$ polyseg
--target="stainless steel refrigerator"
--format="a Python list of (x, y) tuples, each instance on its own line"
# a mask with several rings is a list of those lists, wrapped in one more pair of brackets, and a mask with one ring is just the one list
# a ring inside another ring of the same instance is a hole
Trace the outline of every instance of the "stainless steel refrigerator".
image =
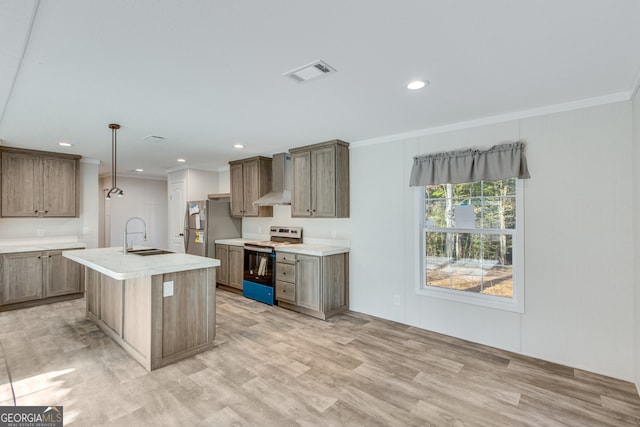
[(230, 198), (222, 198), (187, 202), (185, 217), (185, 228), (184, 233), (185, 253), (202, 256), (215, 257), (215, 240), (219, 239), (234, 238), (240, 238), (242, 235), (242, 220), (239, 218), (232, 218), (230, 208)]

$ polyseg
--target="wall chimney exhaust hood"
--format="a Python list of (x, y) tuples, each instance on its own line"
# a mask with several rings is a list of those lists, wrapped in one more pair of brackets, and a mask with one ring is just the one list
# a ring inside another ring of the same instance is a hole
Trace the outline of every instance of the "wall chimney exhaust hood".
[(256, 206), (266, 206), (291, 205), (292, 172), (291, 169), (291, 157), (289, 153), (279, 153), (273, 155), (272, 164), (272, 187), (271, 191), (253, 203)]

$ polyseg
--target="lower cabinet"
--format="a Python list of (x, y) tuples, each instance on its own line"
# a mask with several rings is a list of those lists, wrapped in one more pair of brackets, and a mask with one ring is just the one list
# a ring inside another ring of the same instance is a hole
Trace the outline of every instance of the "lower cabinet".
[(280, 306), (304, 313), (322, 319), (326, 319), (333, 315), (348, 309), (348, 253), (325, 256), (315, 256), (299, 254), (276, 252), (276, 298)]
[(229, 286), (229, 245), (216, 244), (215, 249), (215, 255), (216, 259), (220, 260), (220, 265), (217, 269), (216, 279), (218, 284)]
[(216, 259), (220, 260), (220, 265), (217, 270), (217, 283), (221, 285), (240, 290), (244, 289), (243, 288), (242, 280), (243, 281), (244, 257), (244, 248), (240, 246), (220, 244), (216, 244)]
[(229, 246), (229, 286), (236, 289), (243, 290), (244, 261), (244, 248), (241, 246)]
[(62, 256), (62, 250), (44, 252), (43, 264), (44, 298), (84, 292), (83, 281), (82, 267), (75, 262), (67, 259)]
[(0, 256), (0, 304), (6, 309), (6, 305), (39, 301), (46, 303), (48, 298), (59, 297), (84, 293), (84, 283), (81, 265), (62, 257), (62, 250), (46, 251), (10, 253)]
[(42, 252), (25, 252), (2, 255), (2, 305), (41, 299), (43, 295), (43, 269)]

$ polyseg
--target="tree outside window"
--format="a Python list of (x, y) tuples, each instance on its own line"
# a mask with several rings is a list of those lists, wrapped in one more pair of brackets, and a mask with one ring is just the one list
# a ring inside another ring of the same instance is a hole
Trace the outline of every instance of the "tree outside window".
[(424, 207), (425, 221), (425, 272), (427, 288), (443, 288), (459, 291), (509, 298), (513, 298), (513, 253), (516, 224), (516, 178), (495, 181), (478, 181), (469, 183), (430, 185), (425, 186), (425, 203)]

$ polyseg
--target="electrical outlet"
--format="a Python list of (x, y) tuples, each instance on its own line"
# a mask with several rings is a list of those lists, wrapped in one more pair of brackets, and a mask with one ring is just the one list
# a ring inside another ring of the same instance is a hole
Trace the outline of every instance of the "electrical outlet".
[(45, 234), (45, 230), (41, 228), (37, 228), (36, 233), (37, 233), (37, 237), (43, 237)]
[(401, 304), (401, 300), (400, 295), (395, 295), (394, 298), (394, 304), (399, 306)]
[(168, 282), (163, 282), (163, 297), (169, 297), (174, 295), (174, 282), (172, 281), (166, 281)]
[(332, 230), (331, 232), (331, 236), (332, 238), (336, 238), (337, 236), (337, 232), (336, 230)]
[(87, 226), (83, 226), (83, 234), (85, 235), (89, 234), (89, 227)]

